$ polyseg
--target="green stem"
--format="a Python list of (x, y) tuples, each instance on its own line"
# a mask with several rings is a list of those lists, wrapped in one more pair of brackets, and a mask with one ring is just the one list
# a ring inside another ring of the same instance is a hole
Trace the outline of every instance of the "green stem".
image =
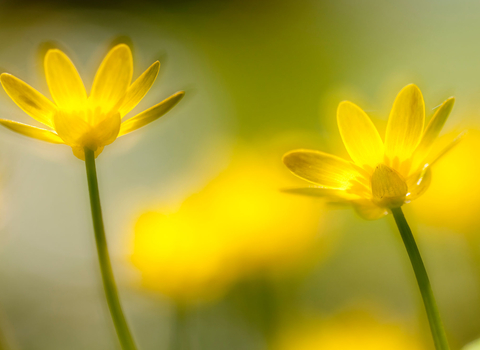
[(187, 311), (185, 306), (178, 302), (175, 307), (173, 318), (171, 344), (171, 350), (189, 350), (189, 337), (187, 323)]
[(120, 303), (109, 256), (103, 221), (98, 186), (94, 152), (85, 147), (85, 160), (89, 191), (92, 216), (97, 250), (104, 290), (111, 315), (117, 334), (119, 340), (123, 350), (136, 350), (136, 347), (123, 313)]
[(412, 233), (401, 208), (393, 208), (392, 212), (410, 259), (424, 303), (436, 349), (439, 350), (449, 350), (449, 346), (432, 290), (428, 276), (419, 251)]

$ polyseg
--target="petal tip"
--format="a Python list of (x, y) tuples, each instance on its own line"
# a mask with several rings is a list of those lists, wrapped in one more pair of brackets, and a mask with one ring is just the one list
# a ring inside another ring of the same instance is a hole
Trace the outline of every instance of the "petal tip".
[(419, 89), (417, 85), (413, 83), (409, 83), (411, 84), (407, 84), (404, 88), (408, 88)]
[(70, 60), (66, 54), (59, 49), (53, 48), (55, 49), (49, 49), (45, 55), (44, 60), (45, 69), (49, 64), (53, 64), (52, 63), (51, 61), (55, 59), (60, 60), (63, 58), (65, 58), (68, 60)]
[(177, 102), (181, 100), (185, 95), (185, 91), (179, 91), (177, 92), (170, 97), (174, 99), (178, 101)]
[(13, 79), (14, 79), (14, 76), (8, 73), (2, 73), (0, 76), (0, 81), (3, 87), (4, 86), (5, 88), (4, 84), (9, 82), (8, 81), (8, 80)]
[(121, 43), (111, 48), (104, 60), (106, 60), (108, 56), (109, 58), (114, 57), (118, 58), (121, 57), (121, 59), (126, 59), (126, 60), (130, 66), (133, 66), (133, 58), (132, 52), (130, 48), (127, 44), (123, 43)]
[(45, 59), (47, 59), (47, 57), (51, 57), (52, 55), (57, 54), (57, 55), (60, 54), (60, 55), (65, 54), (59, 49), (53, 48), (55, 49), (49, 49), (45, 55)]
[(345, 107), (351, 106), (352, 105), (356, 105), (350, 101), (346, 100), (344, 100), (340, 102), (337, 108), (337, 114), (338, 112), (338, 111)]
[(343, 112), (346, 109), (355, 109), (363, 111), (358, 105), (350, 101), (346, 100), (340, 102), (337, 108), (337, 118), (341, 111)]
[(289, 151), (283, 155), (282, 160), (282, 161), (290, 170), (290, 165), (292, 160), (296, 155), (305, 151), (304, 149), (297, 149), (295, 150)]
[(155, 70), (155, 73), (157, 76), (160, 68), (160, 64), (161, 65), (159, 60), (157, 60), (151, 65), (150, 69)]
[(455, 103), (456, 99), (454, 96), (449, 97), (447, 100), (445, 100), (444, 104), (449, 104), (453, 105)]
[(407, 85), (401, 90), (401, 92), (399, 93), (406, 92), (411, 92), (419, 95), (423, 97), (420, 89), (416, 84), (412, 83)]
[(288, 165), (287, 163), (289, 159), (292, 154), (293, 153), (297, 151), (294, 150), (292, 151), (290, 151), (286, 153), (282, 156), (282, 161), (285, 165), (289, 166)]
[(131, 54), (131, 48), (125, 43), (121, 43), (115, 46), (110, 50), (111, 52), (119, 50), (124, 50)]
[(286, 153), (282, 156), (282, 161), (286, 166), (287, 164), (288, 158), (293, 151), (290, 151)]

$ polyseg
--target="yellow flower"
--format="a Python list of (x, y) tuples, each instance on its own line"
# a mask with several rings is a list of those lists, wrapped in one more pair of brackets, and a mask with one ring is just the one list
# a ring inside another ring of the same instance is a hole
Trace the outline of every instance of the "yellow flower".
[(388, 209), (399, 207), (417, 198), (425, 192), (431, 182), (431, 166), (443, 155), (457, 143), (460, 137), (436, 154), (431, 154), (432, 148), (454, 104), (454, 97), (447, 99), (437, 110), (424, 131), (425, 115), (425, 107), (423, 97), (418, 87), (412, 84), (403, 88), (396, 98), (389, 116), (384, 143), (368, 115), (358, 106), (348, 101), (341, 102), (337, 110), (337, 120), (340, 134), (352, 161), (348, 161), (323, 152), (310, 150), (295, 150), (284, 155), (283, 162), (296, 175), (319, 186), (325, 195), (353, 204), (359, 214), (366, 219), (377, 219), (388, 213)]
[(410, 334), (398, 324), (384, 322), (364, 312), (350, 312), (332, 317), (328, 319), (319, 321), (310, 321), (305, 324), (297, 325), (292, 329), (288, 329), (282, 332), (275, 350), (349, 350), (353, 349), (358, 350), (420, 350), (425, 349), (420, 340), (416, 337)]
[(327, 238), (319, 234), (320, 223), (319, 214), (323, 205), (314, 199), (297, 196), (293, 201), (278, 190), (285, 182), (280, 171), (276, 171), (252, 154), (242, 154), (221, 174), (199, 192), (186, 199), (178, 210), (172, 211), (163, 210), (144, 213), (136, 223), (133, 245), (132, 260), (141, 273), (144, 286), (166, 295), (177, 302), (188, 303), (203, 302), (220, 297), (233, 284), (243, 278), (257, 274), (274, 277), (307, 265), (309, 257), (327, 249)]
[(97, 71), (90, 94), (88, 95), (80, 76), (71, 60), (61, 51), (57, 49), (50, 50), (45, 54), (44, 66), (47, 83), (54, 103), (23, 81), (7, 73), (1, 74), (0, 79), (2, 86), (13, 101), (30, 116), (48, 128), (40, 128), (13, 121), (0, 119), (0, 123), (10, 129), (26, 136), (53, 143), (70, 145), (76, 157), (84, 160), (84, 147), (95, 151), (95, 156), (99, 155), (105, 146), (110, 144), (117, 138), (138, 129), (160, 117), (173, 107), (183, 96), (185, 92), (178, 92), (158, 104), (131, 118), (121, 121), (140, 101), (152, 86), (158, 74), (160, 65), (158, 61), (154, 63), (132, 83), (133, 61), (130, 48), (124, 44), (119, 44), (110, 50)]
[[(478, 151), (480, 147), (480, 131), (475, 129), (469, 129), (468, 134), (457, 147), (451, 151), (450, 156), (435, 167), (435, 175), (432, 180), (428, 196), (421, 197), (414, 205), (415, 216), (423, 223), (443, 228), (445, 232), (465, 234), (472, 239), (477, 239), (480, 226), (480, 217), (477, 212), (480, 205), (480, 184), (478, 180), (480, 176), (480, 163), (478, 159)], [(455, 136), (452, 132), (438, 140), (445, 144)]]

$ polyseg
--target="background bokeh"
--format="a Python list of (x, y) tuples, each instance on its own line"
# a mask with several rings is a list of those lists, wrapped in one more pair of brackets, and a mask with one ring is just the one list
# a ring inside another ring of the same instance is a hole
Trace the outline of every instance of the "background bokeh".
[[(452, 348), (457, 349), (480, 337), (480, 161), (480, 42), (480, 3), (468, 0), (454, 1), (252, 1), (32, 1), (0, 1), (0, 67), (49, 95), (42, 70), (42, 57), (46, 47), (59, 46), (73, 59), (88, 88), (98, 65), (112, 43), (127, 42), (133, 49), (136, 77), (157, 58), (162, 64), (157, 82), (134, 112), (143, 110), (180, 89), (187, 95), (173, 110), (150, 127), (120, 139), (104, 150), (97, 163), (105, 219), (115, 272), (126, 314), (141, 349), (170, 349), (179, 333), (188, 349), (277, 349), (282, 350), (351, 349), (354, 341), (359, 349), (429, 349), (433, 346), (411, 266), (391, 216), (372, 222), (363, 221), (350, 209), (279, 192), (284, 188), (302, 185), (281, 165), (281, 155), (294, 148), (314, 148), (346, 157), (335, 122), (335, 110), (340, 101), (348, 99), (363, 107), (382, 131), (395, 96), (407, 83), (416, 83), (424, 94), (428, 115), (450, 95), (458, 99), (444, 134), (470, 128), (467, 138), (438, 165), (430, 190), (420, 199), (405, 208), (426, 263)], [(0, 349), (101, 350), (119, 349), (103, 297), (93, 239), (84, 166), (67, 147), (38, 143), (4, 129), (0, 130)], [(1, 90), (0, 117), (24, 122), (29, 119)]]

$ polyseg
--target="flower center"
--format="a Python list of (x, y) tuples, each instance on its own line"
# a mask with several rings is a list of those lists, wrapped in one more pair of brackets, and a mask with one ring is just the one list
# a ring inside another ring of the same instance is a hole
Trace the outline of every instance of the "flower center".
[(82, 148), (87, 147), (93, 150), (106, 145), (114, 141), (118, 134), (121, 120), (120, 114), (116, 111), (105, 113), (99, 108), (92, 109), (87, 107), (83, 109), (73, 110), (58, 110), (54, 117), (55, 130), (58, 134), (69, 146)]
[(378, 206), (389, 208), (396, 208), (401, 206), (404, 204), (405, 198), (408, 192), (408, 187), (402, 176), (393, 169), (383, 164), (378, 164), (371, 178), (371, 183), (373, 200)]

